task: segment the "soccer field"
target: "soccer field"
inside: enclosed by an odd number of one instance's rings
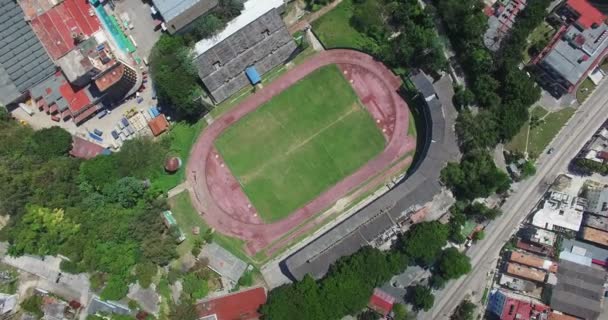
[[[315,71],[227,129],[214,143],[230,169],[240,183],[244,191],[265,222],[272,222],[282,219],[361,167],[384,149],[385,140],[369,113],[360,103],[356,94],[335,64]]]

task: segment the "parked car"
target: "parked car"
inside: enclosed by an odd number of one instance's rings
[[[103,135],[103,131],[100,130],[95,128],[93,131],[93,133],[101,137]]]
[[[59,116],[55,115],[53,115],[52,117],[51,115],[51,120],[55,121],[56,122],[60,122],[60,120]]]
[[[551,148],[547,151],[547,154],[552,154],[554,152],[554,148],[553,147]]]
[[[98,119],[102,119],[104,117],[108,114],[108,110],[106,109],[101,110],[98,114]]]
[[[114,129],[111,133],[112,137],[117,140],[119,139],[119,135],[117,131],[115,130]]]

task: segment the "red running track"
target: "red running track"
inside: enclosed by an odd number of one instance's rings
[[[397,93],[401,80],[382,64],[368,55],[352,50],[329,50],[318,54],[292,69],[216,120],[202,132],[192,150],[187,167],[187,174],[193,205],[209,225],[221,233],[241,239],[246,242],[246,251],[252,255],[262,250],[310,218],[330,207],[338,200],[347,195],[372,177],[383,172],[394,162],[415,148],[415,138],[407,136],[409,120],[408,106]],[[215,149],[214,142],[227,128],[312,72],[320,68],[332,64],[338,65],[374,119],[388,141],[383,152],[375,157],[351,175],[345,178],[287,217],[277,222],[265,224],[259,217],[244,193],[238,182]]]

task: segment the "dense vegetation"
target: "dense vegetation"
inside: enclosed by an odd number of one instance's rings
[[[496,168],[488,151],[501,141],[509,141],[528,119],[529,109],[540,97],[540,89],[524,70],[519,68],[527,43],[527,37],[543,20],[549,0],[532,1],[518,16],[510,35],[502,41],[501,49],[496,53],[491,52],[483,45],[483,36],[487,27],[487,20],[482,11],[483,4],[476,0],[435,0],[437,10],[445,25],[458,58],[466,74],[467,88],[457,88],[454,102],[464,109],[459,115],[456,126],[460,146],[465,155],[459,164],[451,163],[442,173],[442,179],[454,192],[459,199],[473,199],[508,190],[510,182],[507,176]],[[472,104],[479,106],[479,110],[475,115],[464,107]]]
[[[134,281],[131,271],[136,265],[145,264],[148,270],[168,263],[175,255],[175,239],[167,233],[159,213],[166,207],[165,200],[156,198],[158,194],[146,188],[145,178],[153,178],[153,173],[162,171],[162,146],[147,140],[135,140],[125,143],[121,152],[108,156],[101,156],[87,162],[68,157],[67,153],[71,146],[71,136],[58,127],[35,131],[3,116],[0,122],[0,178],[2,182],[0,189],[0,209],[10,216],[9,226],[3,229],[3,237],[10,242],[9,254],[18,256],[23,254],[46,255],[62,254],[71,260],[62,262],[62,269],[71,273],[90,271],[97,271],[107,275],[102,297],[110,299],[119,299],[126,294],[128,284]]]
[[[425,222],[415,225],[401,237],[393,249],[386,253],[369,247],[365,247],[351,256],[342,258],[333,264],[325,277],[317,281],[308,276],[301,281],[277,288],[270,292],[267,304],[260,309],[266,319],[340,319],[345,316],[356,314],[365,307],[374,288],[385,284],[393,275],[401,272],[409,265],[416,264],[431,268],[435,278],[444,281],[457,278],[469,272],[471,267],[468,257],[453,248],[441,249],[446,245],[449,234],[449,226],[434,222]],[[417,309],[426,310],[432,306],[434,299],[428,287],[422,286],[418,289],[412,289],[406,297]],[[406,319],[409,317],[405,311],[402,318]]]
[[[223,29],[230,20],[239,15],[244,6],[241,0],[220,0],[217,7],[210,13],[196,19],[187,33],[183,35],[173,35],[163,34],[152,50],[150,57],[150,70],[152,79],[156,89],[159,101],[162,105],[170,107],[179,117],[186,119],[196,119],[208,109],[201,97],[204,93],[199,80],[191,51],[192,47],[198,40],[210,37]]]
[[[432,14],[422,8],[417,0],[354,0],[354,12],[350,22],[355,29],[364,34],[371,40],[365,50],[374,55],[398,72],[403,72],[409,68],[421,68],[432,72],[447,68],[447,62],[433,21]]]

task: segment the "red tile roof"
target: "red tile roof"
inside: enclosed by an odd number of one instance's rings
[[[537,304],[525,301],[515,299],[511,297],[507,297],[500,320],[529,320],[534,316],[535,320],[537,315],[545,311],[550,310],[548,306],[541,304]]]
[[[84,88],[78,89],[72,87],[64,78],[64,83],[60,86],[59,90],[61,94],[68,104],[69,108],[72,113],[76,114],[84,108],[90,105],[91,101],[89,97],[86,93]]]
[[[248,320],[257,319],[261,316],[257,311],[266,301],[266,293],[264,289],[260,287],[252,289],[246,290],[201,302],[196,305],[196,307],[199,318],[215,315],[217,320]]]
[[[158,136],[164,132],[169,128],[169,124],[164,114],[161,114],[150,121],[148,122],[148,126],[149,126],[154,136]]]
[[[92,142],[86,140],[78,137],[73,137],[72,148],[70,155],[77,158],[86,159],[91,159],[104,152],[105,148]]]
[[[368,307],[373,310],[384,316],[388,315],[388,314],[392,309],[393,305],[395,301],[395,298],[380,289],[376,288],[373,293],[368,304]]]
[[[31,24],[34,31],[52,58],[56,60],[67,53],[75,47],[75,43],[71,33],[82,34],[90,36],[100,29],[100,23],[95,15],[90,16],[89,12],[92,8],[87,1],[79,0],[66,0],[31,20]]]
[[[590,28],[594,23],[599,25],[603,23],[606,18],[603,14],[586,0],[568,0],[567,5],[579,13],[581,15],[577,21],[582,27],[586,28]]]

